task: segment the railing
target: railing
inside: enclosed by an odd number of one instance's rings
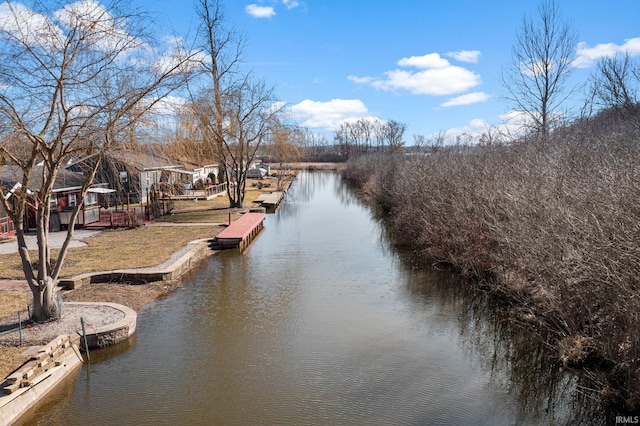
[[[128,211],[116,211],[100,212],[100,216],[99,223],[109,223],[111,227],[135,227],[145,222],[145,215],[143,210],[132,209]]]
[[[10,219],[9,217],[4,217],[0,218],[0,235],[6,236],[15,234],[15,228],[14,224]]]
[[[183,196],[194,198],[208,198],[217,194],[224,192],[226,192],[227,188],[227,182],[221,184],[208,186],[203,189],[193,189],[185,190]]]
[[[205,190],[205,195],[208,196],[218,194],[224,192],[226,192],[227,188],[227,182],[221,184],[208,186]]]

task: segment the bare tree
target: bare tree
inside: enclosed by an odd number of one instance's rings
[[[204,143],[212,144],[221,169],[230,184],[227,188],[230,207],[243,207],[246,182],[246,172],[251,165],[260,146],[267,138],[281,108],[276,106],[273,89],[268,87],[264,82],[253,79],[250,74],[242,72],[240,65],[244,42],[242,37],[226,25],[222,6],[220,0],[200,0],[197,9],[200,20],[200,37],[206,57],[201,63],[203,74],[208,77],[207,86],[194,96],[195,111],[199,115],[201,124],[201,135]]]
[[[392,151],[398,151],[404,144],[403,138],[406,128],[406,124],[391,120],[385,121],[377,119],[371,119],[361,118],[354,122],[343,122],[334,133],[334,143],[338,145],[350,155],[356,155],[364,153],[372,152],[374,140],[375,142],[375,151],[384,151],[388,148]]]
[[[440,131],[431,138],[430,139],[427,135],[413,134],[414,144],[417,148],[418,152],[423,152],[433,154],[437,153],[445,144],[446,140],[446,131]]]
[[[595,75],[591,79],[590,89],[591,93],[590,97],[599,109],[615,109],[621,112],[634,114],[638,106],[638,83],[640,83],[640,67],[634,65],[628,52],[624,56],[617,55],[613,57],[603,57],[598,61]]]
[[[565,84],[572,70],[572,62],[576,55],[577,34],[573,31],[567,22],[563,21],[557,3],[553,0],[542,0],[538,8],[537,21],[524,16],[522,26],[512,49],[512,61],[502,74],[501,81],[507,92],[506,100],[514,109],[527,115],[535,132],[545,140],[559,113],[560,107],[572,91],[565,91]]]
[[[311,132],[309,129],[303,129],[303,141],[302,146],[304,147],[303,158],[309,161],[339,161],[340,157],[339,150],[325,135]]]
[[[256,158],[256,154],[263,143],[272,136],[272,127],[276,122],[276,118],[281,109],[275,106],[275,100],[272,89],[261,81],[256,82],[246,79],[232,90],[227,89],[222,95],[222,126],[208,124],[211,129],[219,129],[223,133],[215,135],[221,142],[217,148],[217,155],[224,167],[228,182],[235,183],[227,186],[230,207],[242,207],[244,203],[247,176],[247,172]]]
[[[88,171],[81,186],[80,195],[81,201],[92,184],[100,159],[127,135],[132,126],[163,97],[182,83],[188,58],[177,52],[154,61],[148,56],[152,46],[144,37],[143,15],[113,14],[118,5],[114,2],[107,7],[90,0],[63,5],[56,10],[43,2],[34,2],[31,9],[16,3],[6,3],[0,18],[0,120],[0,155],[6,172],[11,166],[16,184],[10,188],[0,188],[0,194],[5,208],[16,228],[19,252],[25,277],[33,295],[32,319],[39,321],[59,318],[61,312],[57,284],[82,203],[78,202],[72,214],[65,241],[54,261],[49,242],[50,198],[58,175],[72,159],[91,156],[96,157],[95,166]],[[35,261],[28,249],[25,238],[25,217],[29,210],[35,211],[38,249]]]
[[[404,133],[406,130],[407,125],[403,123],[393,120],[389,120],[384,122],[379,131],[388,145],[391,152],[399,152],[404,145]]]

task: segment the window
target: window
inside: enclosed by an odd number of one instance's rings
[[[127,183],[128,177],[128,175],[126,171],[120,171],[119,174],[120,178],[120,182],[123,183]]]
[[[50,195],[49,204],[51,205],[49,206],[51,211],[53,211],[57,210],[57,194],[54,193]]]
[[[68,207],[75,207],[77,203],[77,198],[76,194],[69,194],[68,197]]]
[[[85,207],[88,206],[93,206],[98,204],[98,197],[96,193],[92,193],[90,192],[86,194],[85,199]]]

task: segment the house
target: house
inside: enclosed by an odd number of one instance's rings
[[[161,155],[145,151],[125,151],[111,153],[104,157],[96,174],[96,179],[109,183],[109,186],[115,190],[114,197],[117,204],[134,203],[145,203],[159,193],[170,196],[179,195],[186,189],[191,189],[199,183],[212,183],[211,176],[217,181],[218,171],[218,165],[187,165],[168,159]],[[75,171],[88,170],[94,166],[95,157],[87,157],[74,161],[66,167],[70,170]]]
[[[193,183],[195,186],[199,182],[206,184],[215,184],[219,183],[219,169],[218,165],[209,164],[209,165],[200,166],[196,166],[192,168],[193,174]],[[190,169],[190,167],[188,166],[185,168]]]
[[[50,231],[57,231],[69,225],[71,215],[74,208],[81,201],[82,205],[76,221],[76,226],[84,226],[99,220],[101,199],[116,191],[108,188],[106,184],[95,184],[91,186],[83,199],[81,199],[81,188],[86,178],[84,174],[61,169],[58,173],[49,202],[51,209],[49,227]],[[22,176],[22,171],[18,166],[0,166],[0,182],[7,190],[6,198],[10,198],[14,188],[21,186]],[[38,166],[31,176],[28,191],[36,194],[42,186],[42,171]],[[36,230],[36,212],[34,208],[29,208],[26,214],[25,223],[26,227],[25,231]],[[34,199],[34,204],[38,203]]]
[[[265,177],[270,175],[270,165],[265,163],[253,165],[249,170],[248,169],[246,174],[248,178],[254,178],[261,179]]]
[[[114,189],[114,202],[120,204],[146,202],[150,192],[154,190],[154,186],[162,182],[172,184],[181,179],[173,177],[171,173],[164,171],[170,169],[180,167],[180,165],[148,153],[142,152],[125,152],[110,153],[103,158],[96,174],[96,179],[103,182],[108,182],[109,186]],[[71,171],[80,172],[92,169],[95,164],[95,156],[90,156],[71,162],[66,168]]]

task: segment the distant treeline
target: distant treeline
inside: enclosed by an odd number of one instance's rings
[[[522,321],[533,334],[542,327],[552,336],[549,342],[557,351],[557,359],[569,367],[581,369],[592,378],[607,403],[629,410],[640,410],[640,228],[640,120],[636,117],[604,116],[557,129],[545,139],[525,138],[507,144],[476,146],[440,146],[412,155],[392,154],[360,156],[350,161],[343,173],[345,177],[359,186],[383,222],[393,244],[411,254],[411,261],[422,266],[449,264],[513,306],[514,320]]]

